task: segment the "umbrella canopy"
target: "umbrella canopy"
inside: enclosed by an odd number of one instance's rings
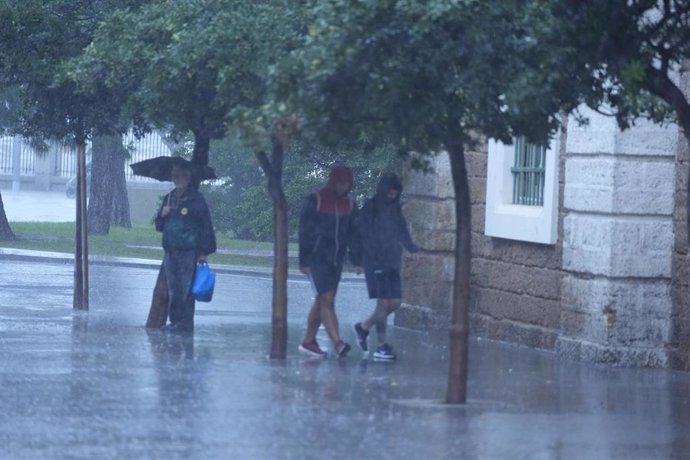
[[[186,165],[192,172],[192,177],[196,180],[200,181],[212,179],[216,179],[217,177],[213,169],[209,166],[196,164],[184,159],[180,157],[161,156],[131,164],[130,167],[134,174],[155,179],[161,181],[172,181],[172,168],[176,165]]]

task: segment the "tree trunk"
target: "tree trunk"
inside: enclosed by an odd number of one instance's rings
[[[113,176],[111,156],[113,140],[121,142],[119,136],[108,136],[100,135],[93,138],[92,145],[90,189],[87,191],[89,195],[88,210],[88,225],[90,233],[104,235],[109,233],[112,213],[113,195]]]
[[[131,227],[124,169],[124,162],[127,152],[122,143],[122,136],[118,135],[104,135],[94,137],[92,146],[91,183],[89,198],[88,214],[89,232],[93,234],[108,234],[112,223],[120,226]]]
[[[127,150],[122,145],[121,140],[119,144],[121,154],[113,156],[114,168],[113,193],[112,216],[112,225],[127,228],[132,228],[129,200],[128,199],[127,183],[125,173],[125,165],[128,154]]]
[[[15,240],[17,239],[9,224],[4,207],[3,197],[0,192],[0,240],[5,241]]]
[[[197,164],[204,165],[209,165],[209,159],[210,137],[199,130],[194,130],[194,145],[192,159],[191,161]]]
[[[85,137],[79,137],[77,140],[77,164],[78,168],[77,175],[76,212],[75,258],[74,289],[73,308],[77,309],[88,310],[89,301],[88,272],[88,229],[86,217],[86,172],[85,149]]]
[[[274,262],[272,312],[272,340],[270,357],[274,359],[285,359],[287,350],[287,285],[288,263],[288,230],[287,203],[281,186],[278,197],[273,199],[275,232],[274,237]]]
[[[191,162],[200,165],[208,165],[209,161],[210,137],[199,130],[193,130],[194,138],[194,147]],[[193,187],[198,189],[200,185],[200,180],[193,178],[190,184]]]
[[[285,140],[275,136],[272,140],[272,147],[271,160],[269,160],[264,152],[257,153],[257,157],[267,177],[268,190],[273,202],[274,220],[274,259],[273,282],[272,315],[272,338],[270,354],[271,359],[285,359],[287,350],[287,284],[288,262],[288,228],[287,203],[282,185],[283,163],[285,144]]]
[[[686,96],[682,89],[672,80],[668,74],[650,65],[646,70],[647,83],[649,87],[650,92],[666,102],[673,108],[677,116],[678,122],[682,129],[686,139],[690,144],[690,105]],[[687,226],[688,237],[690,240],[690,191],[686,198]],[[690,168],[687,175],[690,182]]]
[[[452,314],[449,332],[450,344],[449,369],[446,403],[454,404],[466,402],[468,372],[469,324],[469,298],[471,255],[471,209],[469,187],[465,162],[464,147],[461,143],[455,143],[447,146],[451,167],[455,196],[456,230],[455,264]]]

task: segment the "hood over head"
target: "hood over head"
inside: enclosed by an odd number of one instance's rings
[[[334,189],[337,182],[348,182],[352,186],[354,179],[353,173],[351,167],[340,165],[342,166],[336,166],[331,169],[327,183],[325,188]]]
[[[349,214],[353,208],[353,201],[349,194],[354,179],[352,169],[346,166],[336,166],[331,169],[327,183],[321,189],[316,192],[317,204],[317,211],[327,213],[335,213],[341,215]],[[342,182],[348,184],[347,192],[339,194],[336,188],[337,184]]]
[[[394,201],[399,201],[403,189],[402,182],[396,174],[392,173],[385,173],[379,177],[379,181],[377,186],[376,195],[377,199],[383,200],[385,201],[387,197],[387,194],[390,189],[394,189],[398,191],[398,195]]]

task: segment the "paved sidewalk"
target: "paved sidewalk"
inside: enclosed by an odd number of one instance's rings
[[[3,355],[0,370],[0,459],[369,459],[690,459],[690,374],[663,370],[606,368],[562,361],[552,354],[478,339],[471,340],[469,402],[462,406],[442,405],[448,364],[445,334],[435,336],[394,328],[390,336],[401,357],[396,363],[377,363],[355,351],[347,359],[307,360],[296,351],[312,295],[310,285],[300,276],[289,281],[289,352],[286,361],[269,360],[271,283],[268,277],[220,272],[213,302],[197,304],[197,326],[193,337],[182,337],[143,329],[157,267],[105,261],[91,265],[91,303],[89,312],[76,312],[71,309],[73,267],[67,260],[27,254],[22,258],[0,254],[0,349]],[[343,283],[337,303],[344,337],[353,341],[349,325],[372,308],[362,283]],[[328,339],[321,333],[318,340],[327,346]]]

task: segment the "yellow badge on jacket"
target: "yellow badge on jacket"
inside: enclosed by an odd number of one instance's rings
[[[188,208],[182,208],[180,211],[181,215],[185,216],[186,215],[188,214]]]

